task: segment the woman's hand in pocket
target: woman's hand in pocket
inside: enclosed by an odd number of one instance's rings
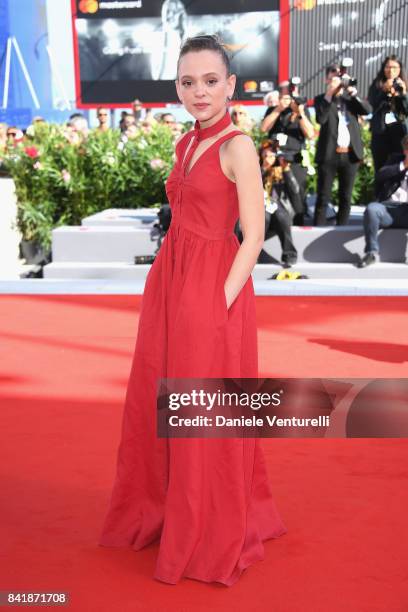
[[[228,311],[230,306],[230,301],[228,295],[226,291],[225,286],[224,287],[224,292],[225,304]]]

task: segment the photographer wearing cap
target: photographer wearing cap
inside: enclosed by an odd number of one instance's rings
[[[408,103],[407,92],[407,79],[402,62],[395,54],[385,58],[376,77],[369,88],[368,99],[373,108],[373,115],[371,121],[371,129],[372,135],[371,148],[373,156],[376,178],[378,180],[378,172],[392,153],[402,153],[401,140],[407,132]],[[376,192],[378,192],[380,186],[376,184]]]
[[[302,210],[295,215],[294,224],[302,226],[305,209],[306,186],[307,180],[307,169],[303,164],[302,151],[305,147],[305,140],[314,138],[314,129],[307,108],[305,108],[306,98],[302,98],[299,94],[298,87],[300,79],[296,77],[289,81],[284,82],[279,85],[279,105],[269,107],[266,111],[261,126],[261,131],[267,132],[270,140],[276,139],[279,135],[280,148],[291,165],[291,170],[296,178],[300,189],[300,196],[302,204]]]
[[[334,180],[337,175],[339,184],[339,207],[336,217],[336,225],[347,224],[350,212],[352,191],[359,164],[363,158],[363,146],[358,118],[371,113],[371,107],[369,103],[359,98],[356,87],[356,80],[351,78],[347,73],[347,69],[352,60],[343,60],[342,65],[331,65],[326,70],[326,92],[315,97],[314,104],[316,112],[316,119],[321,126],[316,152],[315,160],[318,166],[317,197],[314,218],[314,225],[327,225],[326,212],[328,203],[330,199]]]

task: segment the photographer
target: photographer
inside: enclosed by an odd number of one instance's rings
[[[282,262],[285,267],[290,267],[297,262],[297,251],[294,245],[291,232],[291,227],[294,216],[302,209],[299,186],[291,168],[291,164],[280,149],[278,141],[265,140],[259,148],[259,154],[265,199],[265,240],[274,235],[278,235],[282,248]]]
[[[316,118],[321,127],[317,145],[315,160],[318,166],[317,197],[314,218],[314,225],[327,225],[326,212],[328,203],[330,199],[334,180],[337,174],[339,185],[339,207],[336,217],[336,225],[347,224],[350,212],[352,191],[359,164],[363,158],[363,146],[358,118],[371,112],[370,104],[360,99],[357,94],[356,81],[347,74],[346,69],[348,63],[344,61],[342,66],[333,65],[326,68],[326,92],[315,97],[314,104],[316,112]]]
[[[359,263],[359,268],[364,268],[379,261],[379,251],[378,232],[380,228],[403,228],[408,229],[408,134],[402,138],[401,146],[403,153],[392,153],[386,164],[381,168],[378,175],[381,186],[378,197],[378,201],[369,203],[366,208],[364,214],[365,252]]]
[[[269,107],[266,111],[261,126],[261,131],[268,132],[268,139],[275,139],[279,136],[280,148],[284,153],[286,158],[291,164],[291,169],[299,185],[302,205],[301,211],[295,215],[294,224],[302,226],[305,209],[306,186],[307,180],[307,169],[303,164],[302,151],[305,147],[305,140],[314,138],[314,129],[310,119],[308,111],[305,107],[306,99],[299,96],[298,87],[298,80],[295,76],[291,81],[282,82],[279,86],[279,105]]]
[[[371,122],[372,141],[371,146],[376,176],[378,179],[378,172],[392,153],[402,153],[401,140],[407,132],[406,122],[408,115],[407,78],[401,61],[394,54],[385,58],[377,75],[369,88],[368,99],[373,108],[373,114]],[[375,189],[378,193],[378,185]]]

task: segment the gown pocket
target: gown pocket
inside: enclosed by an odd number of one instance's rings
[[[215,317],[217,326],[221,326],[225,325],[228,321],[229,315],[229,310],[227,306],[227,303],[224,286],[224,283],[220,283],[220,285],[216,292],[215,309]]]
[[[223,304],[224,312],[225,310],[227,318],[228,320],[228,316],[229,310],[227,304],[226,296],[224,286],[222,286],[222,290]]]

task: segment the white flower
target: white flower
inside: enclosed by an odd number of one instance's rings
[[[42,165],[40,161],[36,161],[33,165],[33,168],[37,170],[38,170],[42,169]]]
[[[103,158],[103,162],[111,166],[115,164],[115,157],[113,153],[111,152],[107,152],[105,156]]]
[[[61,172],[62,177],[64,182],[67,183],[71,180],[71,176],[69,172],[65,169],[64,168]]]
[[[156,158],[151,160],[150,159],[150,164],[153,169],[155,169],[162,168],[165,164],[165,162],[160,158]]]

